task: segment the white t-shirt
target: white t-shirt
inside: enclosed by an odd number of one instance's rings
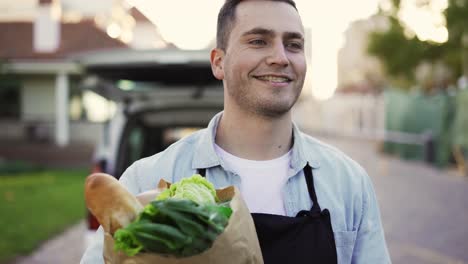
[[[288,171],[290,167],[291,151],[276,159],[263,161],[250,160],[237,157],[227,152],[215,144],[215,149],[218,155],[224,162],[227,169],[239,175],[241,179],[240,191],[251,213],[264,213],[282,215],[286,215],[284,206],[282,190],[288,178]]]

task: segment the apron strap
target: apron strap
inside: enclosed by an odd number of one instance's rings
[[[320,213],[321,211],[320,205],[319,205],[315,190],[314,184],[313,177],[312,167],[307,163],[303,170],[304,172],[305,177],[309,194],[310,197],[313,203],[313,207],[311,208],[311,212],[313,212]],[[203,177],[205,177],[206,173],[206,168],[202,168],[198,169],[198,174],[199,174]]]
[[[205,178],[206,170],[206,168],[202,168],[198,169],[198,174],[199,174],[203,177]]]
[[[313,203],[313,207],[311,208],[311,212],[313,212],[320,213],[321,211],[320,205],[319,205],[315,190],[314,184],[313,177],[312,167],[307,163],[303,170],[304,172],[305,177],[308,189],[309,195]]]

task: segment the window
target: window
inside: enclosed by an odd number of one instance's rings
[[[17,119],[20,115],[20,87],[18,82],[12,80],[0,75],[0,118],[13,118]]]

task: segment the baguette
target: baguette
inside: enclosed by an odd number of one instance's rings
[[[105,232],[109,232],[112,236],[117,229],[125,227],[133,221],[143,209],[142,205],[135,196],[130,193],[118,180],[111,176],[103,173],[95,173],[88,176],[85,182],[85,200],[88,208],[102,226]]]

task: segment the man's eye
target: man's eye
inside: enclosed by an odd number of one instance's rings
[[[292,43],[288,43],[286,46],[291,49],[301,51],[299,50],[303,50],[303,44],[299,42],[290,42]]]
[[[250,41],[249,40],[249,44],[257,46],[261,46],[266,45],[266,41],[265,41],[261,39],[255,39]]]

